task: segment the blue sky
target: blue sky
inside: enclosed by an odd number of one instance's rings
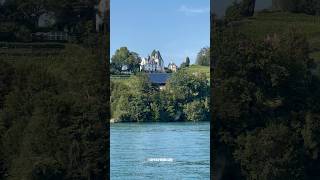
[[[197,54],[201,48],[210,45],[210,0],[111,0],[110,3],[111,25],[110,29],[111,33],[111,55],[113,55],[118,48],[125,46],[131,51],[137,52],[141,57],[145,57],[155,49],[160,51],[166,65],[171,61],[172,61],[179,65],[183,62],[186,56],[190,57],[191,63],[194,63]]]

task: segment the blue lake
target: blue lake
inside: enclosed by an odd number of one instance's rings
[[[111,134],[110,152],[111,174],[111,180],[119,180],[162,179],[170,180],[181,179],[194,179],[201,180],[210,178],[210,122],[193,123],[189,122],[180,122],[178,123],[119,123],[111,124],[110,130]]]

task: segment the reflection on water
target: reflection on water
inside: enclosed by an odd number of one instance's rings
[[[210,148],[209,141],[210,127],[209,122],[202,122],[200,123],[119,123],[111,125],[111,142],[110,146],[111,166],[111,179],[113,180],[164,179],[209,179],[210,175]]]

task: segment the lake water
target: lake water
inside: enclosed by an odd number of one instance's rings
[[[191,123],[188,122],[184,123],[119,123],[111,124],[111,141],[110,146],[111,180],[127,180],[154,179],[158,180],[165,179],[174,180],[179,179],[197,179],[195,180],[209,179],[210,175],[210,126],[209,122]]]

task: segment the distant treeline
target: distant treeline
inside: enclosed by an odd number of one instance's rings
[[[201,73],[193,74],[184,70],[181,70],[173,74],[166,85],[164,90],[158,90],[158,87],[153,86],[149,80],[146,74],[140,73],[126,80],[115,80],[111,81],[111,110],[112,116],[116,121],[123,122],[152,122],[187,121],[209,121],[209,82],[206,75]]]
[[[0,179],[17,180],[24,179],[28,180],[41,179],[105,179],[107,175],[107,156],[103,156],[106,152],[108,108],[107,85],[106,69],[100,59],[83,48],[76,46],[67,46],[60,55],[31,57],[0,56]]]

